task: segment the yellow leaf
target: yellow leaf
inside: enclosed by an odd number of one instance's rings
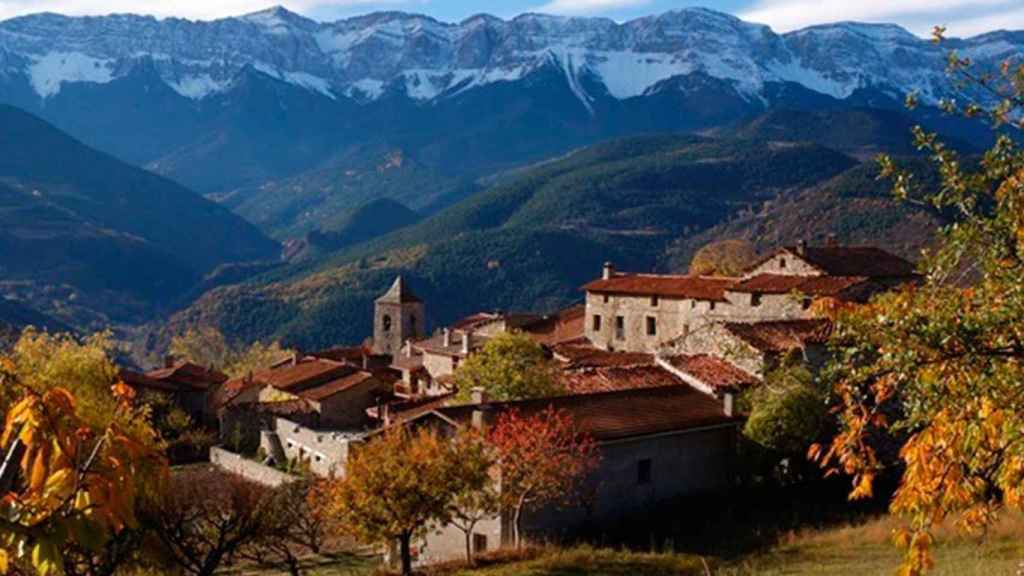
[[[0,549],[0,573],[6,574],[9,569],[9,563],[8,556],[5,550]]]

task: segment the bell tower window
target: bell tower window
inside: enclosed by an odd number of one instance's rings
[[[382,328],[384,332],[390,332],[392,328],[392,319],[390,315],[384,315],[382,319]]]

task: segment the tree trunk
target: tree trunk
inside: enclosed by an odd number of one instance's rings
[[[521,531],[520,527],[522,504],[520,504],[515,507],[513,519],[513,536],[514,546],[517,550],[521,548]]]
[[[468,565],[471,566],[473,565],[473,553],[471,539],[472,531],[468,529],[465,533],[465,537],[466,559]]]
[[[402,576],[412,576],[413,572],[412,569],[411,546],[410,547],[411,534],[402,534],[400,537],[400,550],[402,569]]]

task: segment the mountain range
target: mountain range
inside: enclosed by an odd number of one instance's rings
[[[938,46],[897,26],[843,22],[782,34],[713,10],[688,8],[620,23],[600,18],[572,18],[527,14],[508,20],[482,15],[452,24],[401,12],[378,13],[334,22],[316,22],[279,7],[244,16],[205,22],[126,15],[78,18],[43,13],[0,22],[0,100],[35,113],[89,145],[160,174],[223,203],[279,240],[299,238],[309,232],[333,230],[356,208],[385,195],[427,216],[480,190],[480,178],[559,155],[606,139],[647,133],[703,130],[731,126],[772,110],[812,110],[859,107],[900,109],[906,93],[917,92],[923,106],[913,119],[935,120],[934,104],[954,92],[944,72],[945,52],[952,47],[987,69],[1024,47],[1024,33],[999,31]]]
[[[250,15],[205,22],[124,15],[79,18],[43,13],[0,22],[0,284],[9,325],[35,322],[83,329],[150,322],[146,347],[156,351],[176,332],[197,324],[213,324],[237,340],[277,338],[304,348],[354,341],[367,333],[372,298],[401,272],[430,303],[433,324],[481,309],[554,309],[571,303],[606,258],[632,270],[683,270],[692,252],[705,242],[742,236],[764,249],[805,236],[887,245],[910,257],[927,244],[941,217],[892,202],[868,160],[880,151],[913,157],[909,128],[920,123],[968,153],[982,150],[992,137],[985,126],[942,116],[939,101],[959,93],[945,73],[945,52],[953,48],[987,70],[1024,51],[1024,32],[999,31],[937,45],[896,26],[842,22],[780,34],[720,12],[689,8],[625,22],[528,14],[508,20],[482,15],[453,24],[399,11],[319,23],[276,7]],[[922,105],[910,112],[902,105],[908,93],[917,94]]]

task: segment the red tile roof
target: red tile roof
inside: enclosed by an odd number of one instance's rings
[[[672,367],[700,381],[715,390],[739,390],[760,383],[758,378],[722,359],[708,355],[678,355],[663,359]]]
[[[577,305],[554,314],[546,316],[523,327],[523,331],[538,343],[550,346],[579,339],[585,335],[585,305]]]
[[[270,370],[262,371],[254,374],[254,379],[279,389],[291,392],[296,392],[314,387],[350,375],[358,369],[350,365],[329,360],[314,358],[303,358],[293,364],[289,364]]]
[[[821,345],[826,343],[831,336],[833,327],[832,322],[826,319],[809,319],[807,320],[773,321],[750,323],[728,323],[724,325],[725,329],[755,348],[764,352],[785,352],[802,349],[809,344]]]
[[[692,299],[710,301],[725,301],[724,292],[737,283],[737,279],[718,277],[659,275],[633,274],[619,274],[609,279],[600,279],[586,285],[582,288],[588,292],[629,295],[652,296]]]
[[[227,381],[228,376],[220,372],[186,361],[179,361],[168,367],[147,372],[143,375],[149,380],[163,382],[179,389],[206,390]]]
[[[730,288],[730,291],[743,293],[784,294],[795,292],[815,296],[836,296],[853,287],[867,283],[870,279],[866,277],[804,276],[791,276],[783,275],[763,274],[745,280]]]
[[[836,276],[863,276],[877,278],[914,277],[916,270],[914,264],[905,259],[879,248],[866,246],[838,246],[809,246],[802,248],[795,246],[784,247],[766,256],[750,267],[749,270],[753,270],[784,252],[802,259],[827,275]]]
[[[556,359],[566,364],[567,369],[589,368],[642,366],[655,364],[653,355],[644,353],[616,352],[603,350],[590,345],[583,345],[574,343],[560,345],[552,347],[552,351]]]
[[[808,246],[799,254],[798,249],[790,246],[789,250],[825,273],[834,276],[902,277],[915,275],[915,266],[909,261],[879,248],[863,246]]]
[[[316,401],[321,401],[348,390],[375,378],[370,372],[356,371],[345,376],[329,382],[299,391],[297,395],[307,400]]]
[[[653,388],[502,403],[491,403],[445,407],[433,411],[446,418],[463,423],[470,422],[474,410],[483,410],[487,419],[492,422],[497,415],[514,409],[524,416],[540,413],[550,406],[567,412],[581,429],[599,441],[610,441],[663,433],[677,432],[718,425],[739,424],[743,419],[726,415],[721,402],[688,386],[667,386]]]
[[[666,386],[676,386],[685,385],[684,381],[662,368],[653,364],[641,366],[593,368],[578,370],[563,370],[560,374],[560,379],[569,394],[589,394],[627,390],[634,390]]]

